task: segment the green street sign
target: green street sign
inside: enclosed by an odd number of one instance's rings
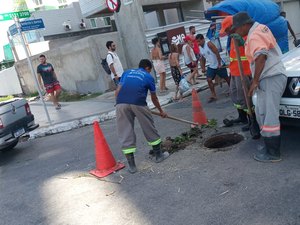
[[[27,9],[27,11],[24,11],[12,12],[0,14],[0,21],[2,21],[13,20],[15,17],[20,18],[28,18],[30,17],[30,13]]]

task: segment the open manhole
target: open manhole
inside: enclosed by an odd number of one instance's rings
[[[222,134],[216,135],[206,140],[204,144],[205,147],[213,149],[224,148],[232,146],[241,142],[244,138],[243,136],[236,133],[228,133],[226,134]]]

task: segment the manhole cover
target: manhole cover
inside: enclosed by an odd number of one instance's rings
[[[242,141],[244,138],[243,136],[235,133],[230,133],[228,134],[222,134],[216,135],[212,137],[205,141],[204,146],[208,148],[214,149],[223,148],[229,147],[238,143]]]

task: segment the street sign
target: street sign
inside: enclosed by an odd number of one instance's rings
[[[106,4],[108,8],[111,12],[113,12],[117,11],[117,10],[119,6],[119,1],[117,0],[106,0]]]
[[[34,19],[32,20],[28,20],[22,21],[20,22],[21,26],[21,31],[25,31],[41,29],[45,28],[44,24],[42,19]]]
[[[9,29],[10,36],[12,36],[18,33],[18,32],[17,28],[15,24],[14,24],[10,26]]]
[[[30,17],[30,13],[27,9],[27,11],[24,11],[12,12],[0,14],[0,21],[2,21],[13,20],[15,17],[20,18],[28,18]]]
[[[20,22],[21,28],[22,33],[24,31],[34,30],[46,28],[45,27],[42,19],[35,19],[33,20],[28,20],[22,21]],[[9,27],[9,32],[11,36],[13,36],[18,33],[18,32],[17,28],[15,24],[14,24]]]

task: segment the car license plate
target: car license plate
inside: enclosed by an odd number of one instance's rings
[[[16,138],[21,136],[21,135],[25,133],[25,129],[23,128],[20,129],[14,132],[14,137],[16,137]]]
[[[300,106],[283,105],[280,105],[280,115],[281,117],[296,118],[300,118]]]

